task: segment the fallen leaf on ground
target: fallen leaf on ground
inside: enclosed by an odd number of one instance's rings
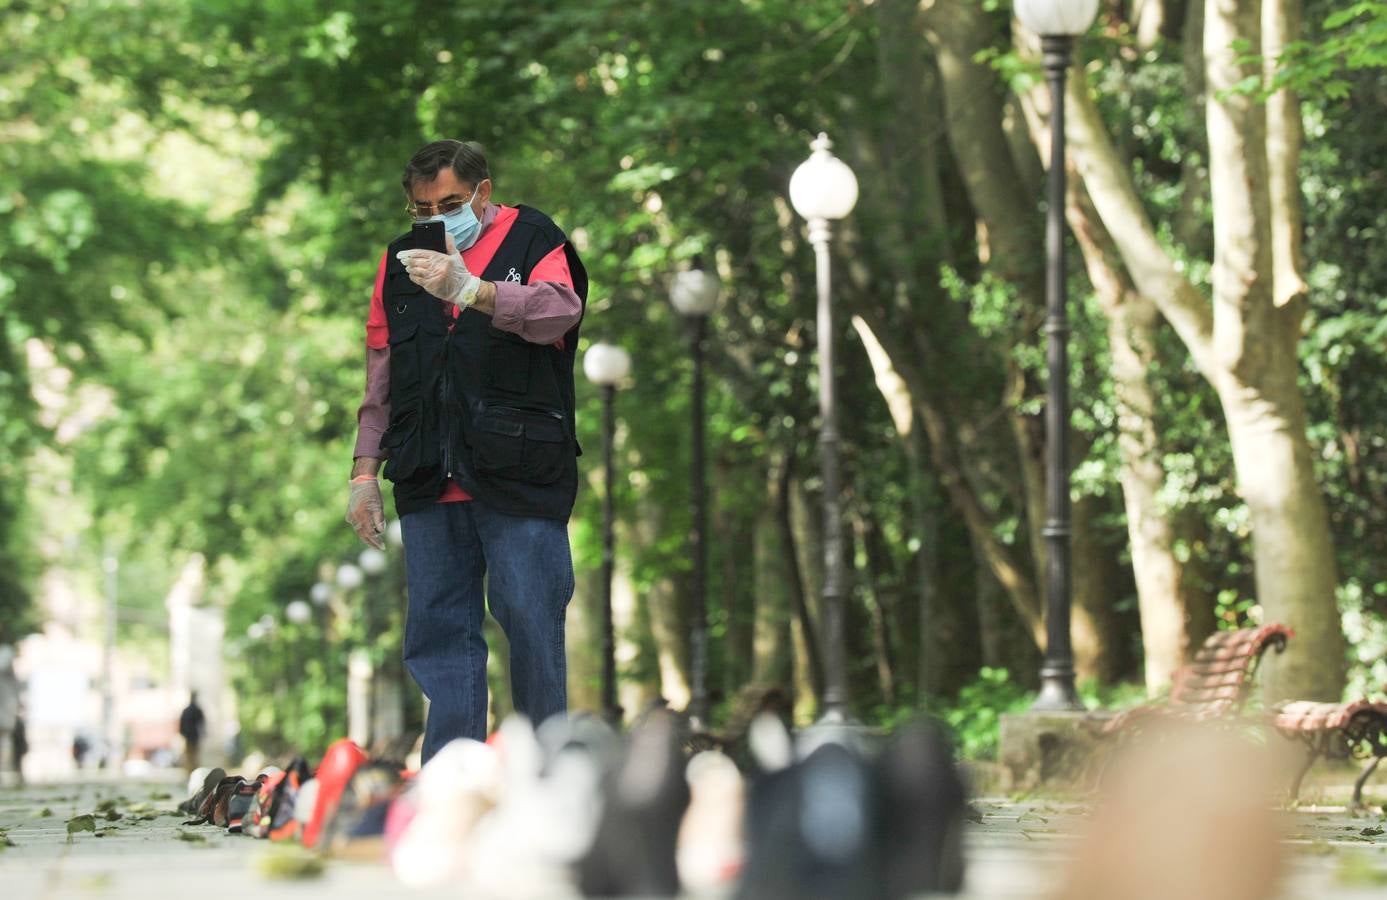
[[[123,818],[123,814],[113,808],[105,811],[104,818],[108,821],[117,821]]]
[[[150,794],[149,799],[152,801],[160,801],[173,799],[173,795],[167,792],[160,791]]]
[[[1384,834],[1384,829],[1377,827],[1364,827],[1359,833],[1364,836],[1373,837]]]
[[[273,847],[267,852],[255,859],[255,868],[261,876],[270,879],[309,879],[321,877],[324,870],[324,862],[321,856],[303,848],[292,845],[279,845]]]
[[[205,843],[207,840],[206,836],[181,830],[175,833],[178,840],[194,843]]]
[[[52,817],[54,814],[52,810],[46,806],[32,813],[35,818],[43,818]]]
[[[1341,884],[1358,885],[1387,885],[1387,869],[1376,866],[1368,856],[1362,853],[1350,853],[1341,857],[1335,879]]]
[[[95,836],[99,838],[103,838],[118,833],[118,829],[108,827],[100,829],[95,832]]]
[[[66,824],[67,834],[72,835],[84,831],[95,832],[95,817],[91,814],[84,814],[69,819]]]

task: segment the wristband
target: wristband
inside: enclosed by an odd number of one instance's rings
[[[479,294],[482,283],[481,279],[475,275],[471,275],[458,296],[459,305],[465,308],[471,307],[475,302]]]

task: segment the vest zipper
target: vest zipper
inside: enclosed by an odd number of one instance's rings
[[[442,408],[441,413],[444,419],[443,426],[440,430],[443,444],[442,451],[442,459],[446,474],[445,479],[450,480],[453,475],[453,464],[451,452],[452,440],[453,418],[451,404],[451,387],[449,374],[450,370],[449,361],[451,331],[450,327],[449,332],[449,340],[445,340],[444,346],[441,389],[442,397]]]

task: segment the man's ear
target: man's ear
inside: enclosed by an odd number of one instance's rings
[[[482,183],[478,185],[478,194],[482,202],[484,208],[489,203],[492,191],[492,183],[490,178],[486,178]]]

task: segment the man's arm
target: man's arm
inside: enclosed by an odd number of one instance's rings
[[[377,274],[366,325],[366,382],[363,400],[358,410],[358,434],[353,456],[352,478],[362,475],[376,476],[381,464],[380,441],[388,425],[390,416],[389,389],[389,359],[388,326],[383,304],[383,290],[387,259],[383,253]]]
[[[352,476],[377,474],[381,464],[380,442],[389,422],[390,414],[389,387],[389,364],[390,350],[388,345],[382,348],[367,347],[366,385],[363,400],[358,410],[358,435],[353,453],[354,461]]]
[[[518,335],[530,343],[551,345],[560,339],[582,319],[583,305],[574,288],[564,248],[560,246],[551,252],[532,269],[529,284],[523,285],[511,282],[483,283],[473,307],[491,316],[495,327]],[[489,308],[481,307],[485,300]]]

